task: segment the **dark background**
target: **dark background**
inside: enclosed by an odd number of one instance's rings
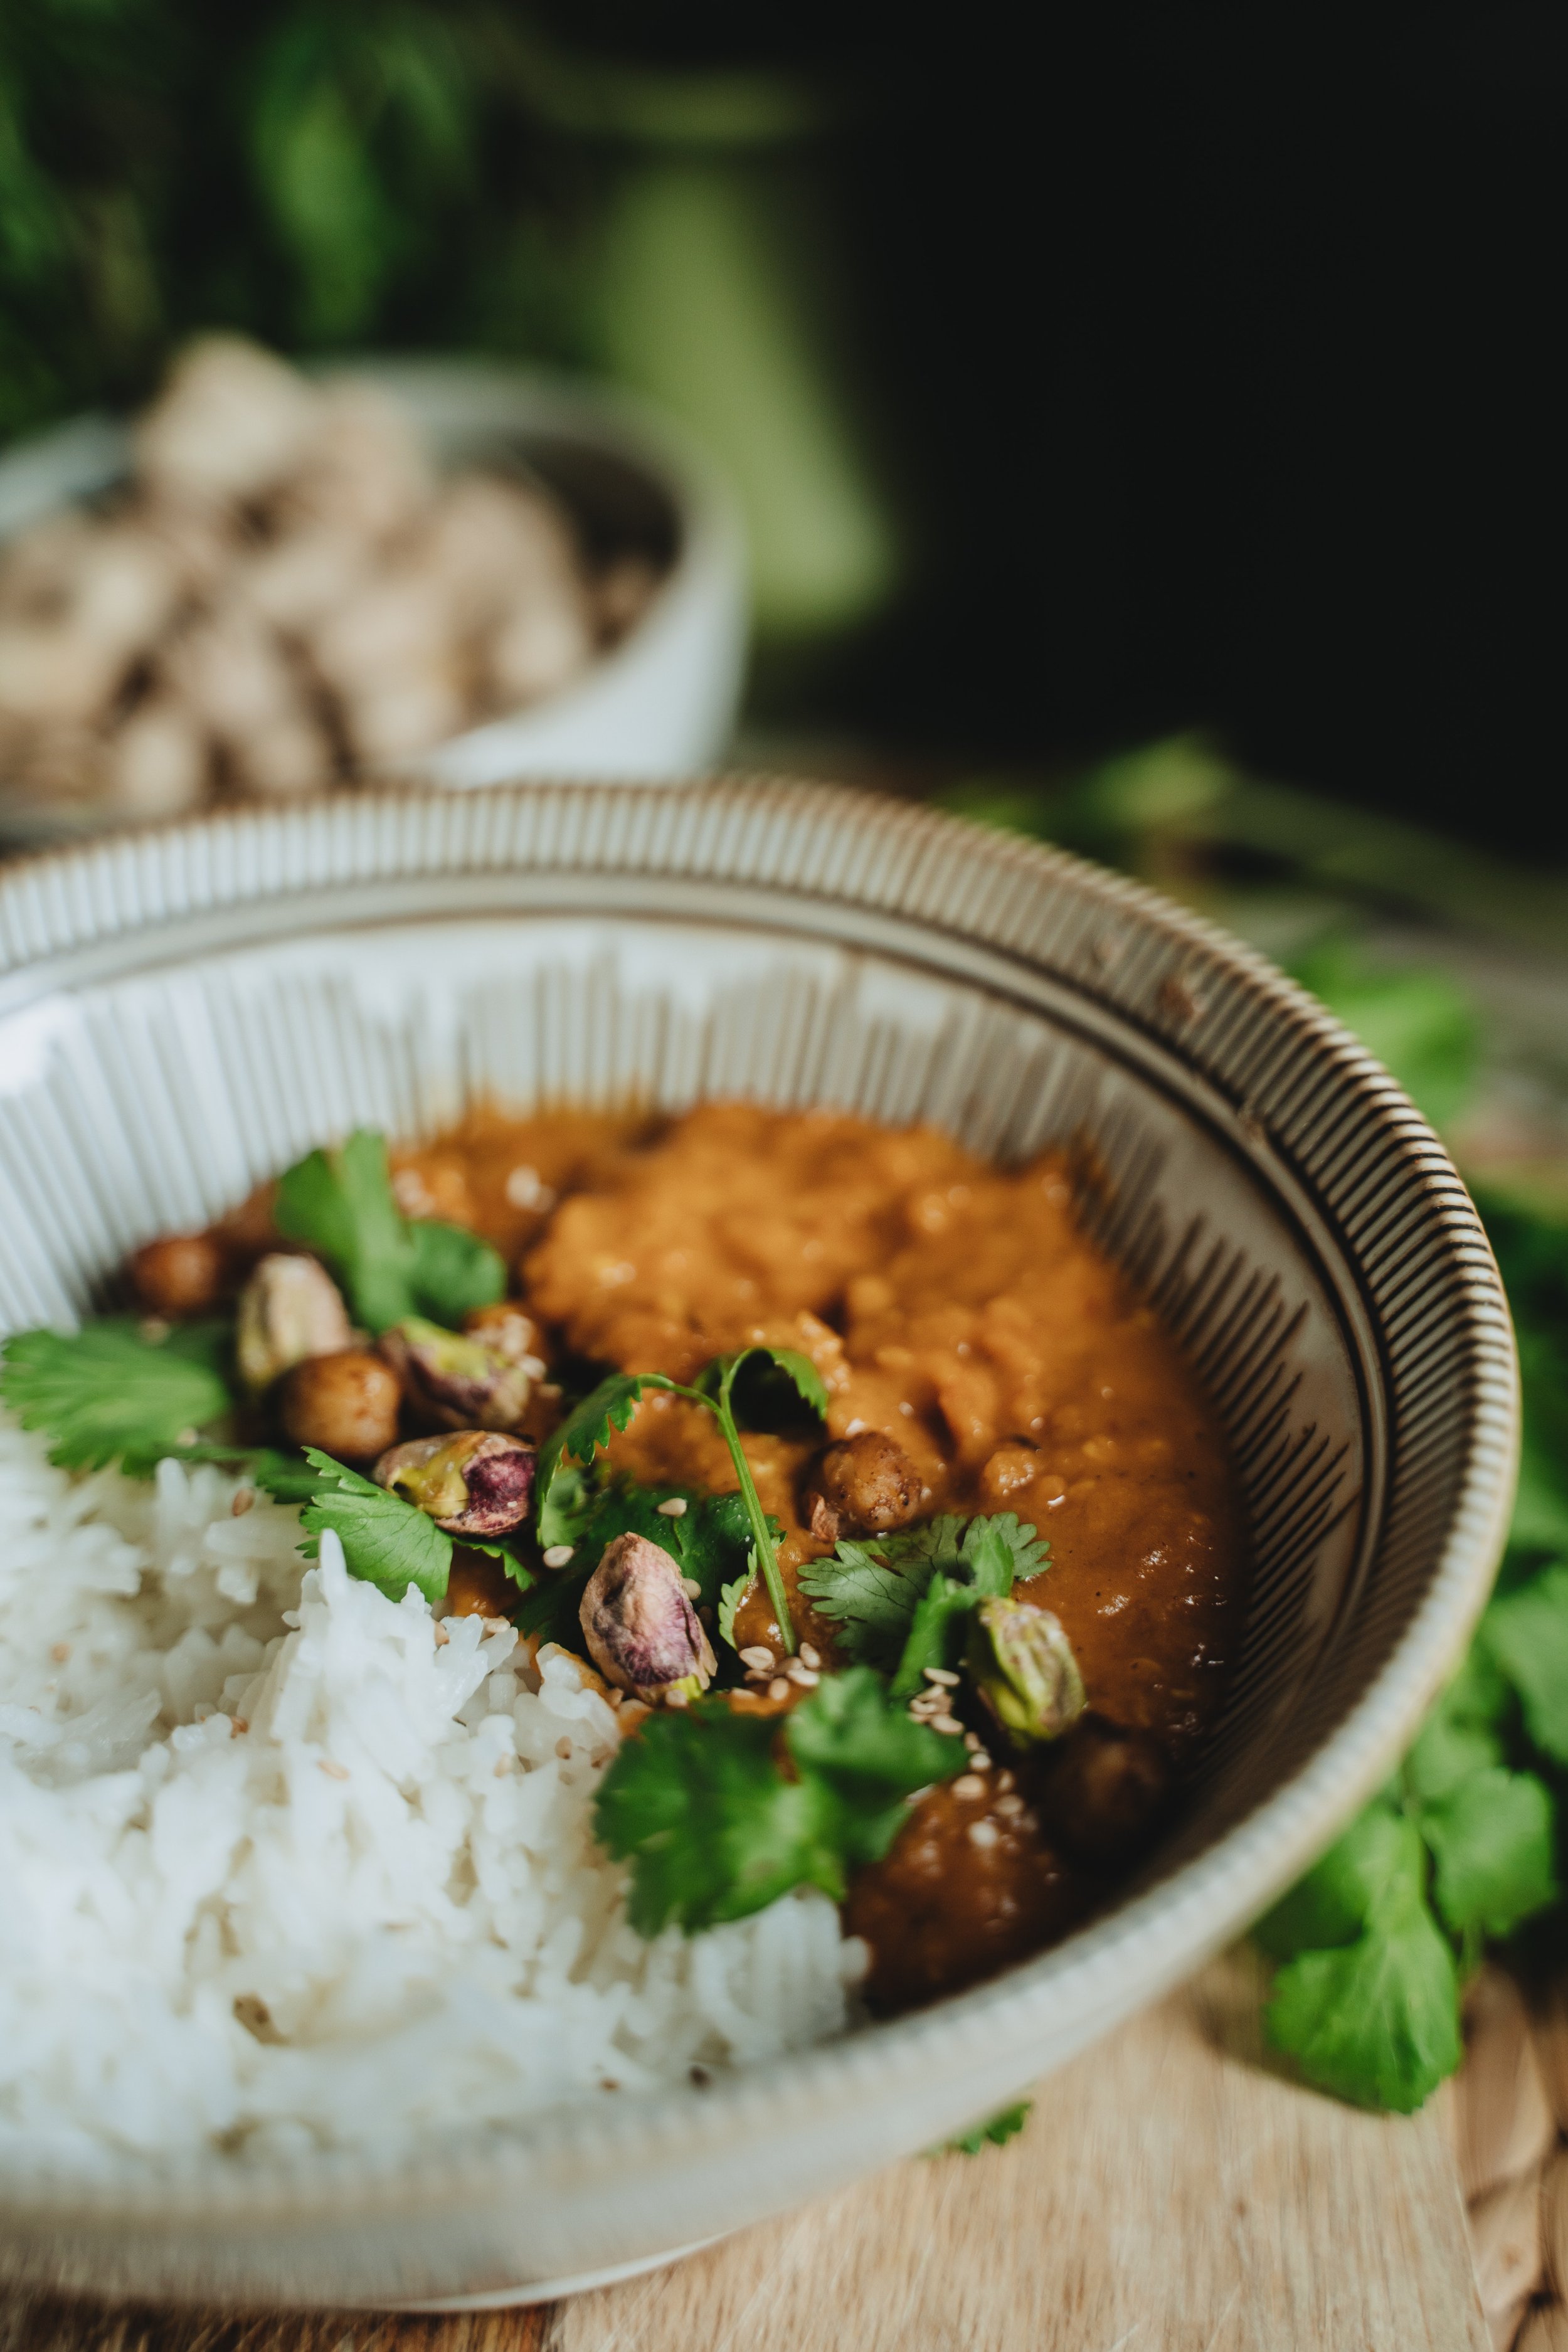
[[[598,0],[545,9],[226,3],[221,11],[158,0],[12,0],[0,25],[0,418],[15,431],[95,399],[140,397],[182,331],[228,318],[284,345],[478,343],[582,362],[572,320],[574,236],[603,159],[540,103],[531,41],[668,71],[787,71],[827,93],[830,125],[809,146],[840,317],[840,353],[900,518],[905,566],[893,602],[818,659],[760,680],[755,709],[773,725],[844,734],[912,757],[1042,773],[1178,727],[1202,726],[1259,770],[1535,856],[1568,856],[1558,710],[1556,452],[1562,437],[1560,164],[1568,40],[1562,11],[1529,5],[1346,12],[1101,7],[1035,18],[988,7],[901,21],[826,5],[637,8]],[[275,158],[325,77],[346,92],[371,161],[362,230],[307,283]]]

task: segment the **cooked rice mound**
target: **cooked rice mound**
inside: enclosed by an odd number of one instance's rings
[[[49,1465],[44,1443],[0,1417],[0,2161],[72,2172],[110,2172],[127,2158],[213,2152],[252,2163],[324,2147],[375,2150],[514,2123],[550,2108],[687,2080],[692,2067],[752,2063],[840,2032],[864,1956],[824,1896],[801,1892],[752,1918],[688,1939],[673,1930],[647,1944],[626,1924],[623,1874],[592,1840],[592,1794],[618,1742],[614,1713],[560,1652],[529,1668],[514,1633],[470,1617],[437,1622],[413,1590],[398,1603],[348,1576],[333,1535],[312,1567],[300,1556],[299,1513],[263,1496],[235,1517],[239,1478],[165,1460],[152,1485],[107,1472],[77,1478]]]

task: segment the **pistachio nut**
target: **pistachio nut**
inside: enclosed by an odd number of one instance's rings
[[[531,1497],[535,1464],[534,1448],[514,1437],[471,1428],[449,1437],[427,1437],[395,1445],[379,1458],[372,1474],[376,1483],[412,1502],[444,1528],[458,1537],[491,1538],[510,1533],[525,1519]]]
[[[419,1417],[449,1430],[514,1431],[527,1408],[533,1383],[530,1369],[476,1339],[458,1334],[419,1318],[408,1318],[382,1333],[379,1348],[401,1378],[408,1402]]]
[[[260,1259],[238,1296],[236,1339],[237,1359],[240,1375],[252,1393],[259,1395],[299,1363],[347,1349],[353,1344],[353,1335],[343,1299],[327,1271],[316,1259],[277,1252]]]
[[[972,1617],[968,1662],[978,1689],[1002,1728],[1019,1745],[1048,1742],[1070,1728],[1084,1710],[1086,1696],[1081,1674],[1069,1642],[1056,1615],[1024,1600],[993,1597],[981,1602]]]
[[[584,1592],[579,1616],[589,1654],[607,1681],[646,1701],[656,1700],[675,1690],[689,1697],[706,1688],[717,1668],[714,1654],[683,1584],[680,1568],[668,1552],[644,1537],[627,1532],[607,1545]]]

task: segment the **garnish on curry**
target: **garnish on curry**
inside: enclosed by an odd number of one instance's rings
[[[1219,1425],[1177,1343],[1082,1228],[1062,1157],[1002,1171],[935,1130],[719,1103],[666,1120],[560,1110],[520,1119],[485,1109],[428,1145],[392,1152],[369,1131],[310,1156],[210,1230],[149,1243],[127,1266],[140,1314],[10,1342],[0,1394],[66,1465],[149,1471],[162,1454],[247,1462],[256,1483],[303,1506],[306,1534],[337,1533],[350,1570],[399,1599],[412,1583],[440,1613],[510,1617],[531,1643],[569,1650],[615,1704],[623,1738],[595,1801],[598,1840],[629,1866],[629,1916],[644,1935],[743,1916],[796,1885],[822,1886],[870,1948],[869,2003],[897,2010],[973,1981],[1057,1937],[1100,1900],[1158,1830],[1222,1696],[1246,1569],[1237,1496]]]

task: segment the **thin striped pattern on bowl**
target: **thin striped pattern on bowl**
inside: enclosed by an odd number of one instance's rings
[[[463,797],[374,795],[284,813],[237,814],[37,861],[0,880],[0,1327],[80,1313],[132,1241],[209,1215],[301,1149],[359,1120],[428,1131],[474,1098],[689,1101],[734,1094],[942,1123],[975,1148],[1013,1159],[1058,1140],[1092,1144],[1085,1213],[1182,1335],[1226,1420],[1247,1495],[1256,1572],[1233,1696],[1179,1829],[1122,1901],[1051,1953],[923,2013],[699,2093],[519,2123],[502,2151],[441,2147],[417,2164],[322,2158],[266,2174],[177,2165],[86,2189],[36,2176],[0,2180],[0,2266],[15,2277],[192,2297],[379,2302],[550,2288],[741,2224],[940,2136],[1001,2100],[1189,1969],[1258,1911],[1384,1771],[1463,1641],[1496,1562],[1511,1489],[1518,1412],[1510,1331],[1485,1235],[1442,1148],[1385,1074],[1318,1006],[1256,955],[1150,893],[1064,856],[908,807],[819,787],[745,781],[669,788],[530,785]]]

